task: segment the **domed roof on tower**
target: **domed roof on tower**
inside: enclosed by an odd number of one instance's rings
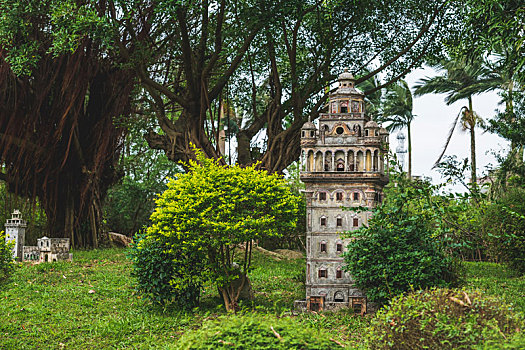
[[[371,120],[367,122],[364,127],[367,128],[379,128],[378,124],[375,121]]]
[[[309,121],[305,123],[304,123],[301,129],[304,130],[315,130],[317,129],[314,123],[310,121]]]
[[[352,73],[347,70],[349,69],[345,68],[343,73],[341,73],[338,77],[339,84],[338,88],[335,92],[335,94],[350,94],[365,95],[360,91],[356,89],[355,88],[355,84],[356,80]]]
[[[354,80],[355,82],[355,79],[352,73],[350,72],[348,72],[348,68],[345,68],[343,73],[340,74],[338,78],[339,81],[346,80]]]

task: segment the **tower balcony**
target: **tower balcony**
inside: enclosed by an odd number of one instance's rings
[[[377,171],[307,171],[301,171],[300,176],[301,181],[306,182],[326,182],[339,181],[343,182],[354,181],[368,181],[377,182],[381,184],[387,184],[389,179],[388,174],[375,170]]]
[[[354,112],[352,113],[321,113],[320,116],[320,120],[363,120],[367,117],[365,117],[365,113],[361,112]]]

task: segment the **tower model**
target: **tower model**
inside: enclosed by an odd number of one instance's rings
[[[21,214],[19,210],[15,210],[12,214],[12,218],[7,220],[5,225],[6,231],[6,242],[13,241],[16,243],[13,249],[13,258],[17,259],[21,261],[22,257],[23,248],[25,241],[25,230],[27,226],[26,221],[21,219]]]
[[[366,311],[366,296],[355,287],[351,276],[343,270],[344,265],[343,254],[350,238],[341,239],[341,233],[355,230],[367,223],[371,212],[344,210],[342,208],[363,207],[372,208],[382,201],[383,195],[382,189],[388,181],[385,171],[384,156],[387,152],[388,134],[387,130],[380,127],[365,114],[364,94],[356,89],[354,76],[345,70],[338,78],[339,86],[330,96],[328,107],[328,113],[319,115],[319,129],[311,122],[305,123],[301,131],[302,164],[301,179],[305,184],[307,207],[307,232],[306,301],[297,301],[296,307],[313,311],[339,309],[345,307],[361,307],[362,312]]]

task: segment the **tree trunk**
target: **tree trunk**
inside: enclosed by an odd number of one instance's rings
[[[222,287],[218,287],[218,290],[223,299],[225,307],[227,311],[235,312],[239,309],[238,302],[240,299],[247,300],[253,300],[253,293],[250,280],[246,274],[241,272],[238,277],[234,280],[228,285]]]
[[[407,124],[408,132],[408,178],[411,179],[412,177],[412,155],[411,136],[411,123],[409,123]]]
[[[471,183],[474,188],[477,184],[476,169],[476,154],[475,133],[475,129],[476,121],[473,109],[472,97],[468,97],[469,107],[469,112],[468,110],[469,115],[470,133],[470,139],[471,161]]]

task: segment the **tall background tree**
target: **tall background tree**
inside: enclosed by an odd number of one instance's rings
[[[114,119],[130,113],[130,98],[134,82],[134,71],[128,67],[118,66],[121,62],[110,45],[113,35],[119,34],[105,18],[108,1],[21,1],[9,0],[0,2],[1,21],[0,26],[0,156],[4,166],[0,176],[8,185],[8,190],[39,200],[47,216],[48,235],[52,237],[71,237],[73,246],[96,246],[100,235],[102,218],[101,203],[109,186],[119,177],[115,167],[125,129],[115,126]]]
[[[470,136],[471,166],[471,183],[476,185],[476,146],[475,129],[482,121],[473,108],[473,95],[486,91],[491,88],[491,80],[489,76],[490,71],[484,65],[482,60],[470,61],[464,57],[455,57],[436,63],[432,67],[439,72],[439,76],[423,78],[415,85],[415,95],[419,96],[430,93],[446,94],[445,101],[447,105],[466,99],[468,104],[461,108],[450,129],[443,151],[436,162],[438,164],[445,153],[455,128],[459,120],[464,130],[469,130]]]
[[[174,161],[187,159],[192,156],[187,147],[190,140],[212,157],[219,157],[218,145],[221,101],[228,100],[239,110],[235,138],[237,163],[245,165],[261,160],[260,167],[280,173],[299,156],[299,129],[306,120],[316,118],[323,109],[328,95],[327,89],[345,65],[356,74],[375,63],[369,73],[360,77],[357,82],[365,81],[382,71],[386,78],[385,83],[396,81],[420,63],[425,55],[440,52],[440,38],[450,34],[452,20],[447,1],[428,1],[424,7],[417,1],[392,1],[387,3],[371,1],[302,1],[270,2],[253,0],[231,3],[223,1],[209,1],[198,7],[185,4],[172,5],[166,12],[153,9],[155,28],[163,28],[165,32],[151,31],[147,42],[151,44],[151,61],[143,60],[138,63],[142,82],[154,106],[162,133],[151,132],[146,136],[151,147],[161,149]],[[371,93],[385,85],[375,87]]]
[[[413,110],[413,99],[411,91],[407,83],[403,79],[400,82],[390,85],[387,90],[383,103],[382,113],[380,119],[381,122],[388,123],[386,128],[390,131],[401,130],[407,127],[408,141],[408,178],[411,178],[412,172],[412,153],[411,130],[411,124],[415,116],[412,112]]]

